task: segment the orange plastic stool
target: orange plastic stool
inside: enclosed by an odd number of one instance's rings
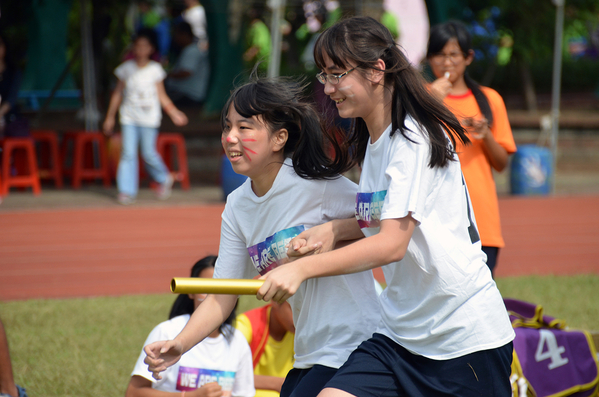
[[[2,195],[7,195],[11,187],[32,187],[34,196],[41,194],[41,188],[36,158],[34,143],[33,139],[29,138],[4,138],[0,144],[2,148],[2,179],[1,191]],[[28,173],[27,175],[11,175],[11,160],[18,150],[23,150],[25,154],[25,162]]]
[[[80,188],[82,180],[87,179],[102,179],[104,187],[110,187],[110,179],[108,161],[106,150],[106,145],[104,136],[101,132],[97,132],[75,131],[77,132],[68,132],[64,134],[61,150],[61,155],[64,161],[67,157],[68,145],[71,141],[73,145],[73,150],[72,163],[69,167],[65,166],[63,171],[64,175],[71,177],[72,183],[72,187],[76,189]],[[98,161],[98,168],[94,164],[94,144],[96,142],[99,156]]]
[[[51,130],[34,130],[30,133],[37,144],[39,164],[38,165],[38,170],[40,179],[53,179],[54,183],[57,188],[62,188],[63,186],[61,163],[59,152],[58,137],[56,132]]]
[[[173,176],[174,180],[180,182],[182,189],[189,190],[190,186],[188,165],[185,142],[183,135],[179,133],[159,133],[157,139],[157,150],[163,159],[167,167]],[[175,162],[171,152],[174,147],[178,166],[178,170],[174,170]]]

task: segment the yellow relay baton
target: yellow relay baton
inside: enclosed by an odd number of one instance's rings
[[[173,278],[171,282],[171,292],[181,294],[221,294],[244,295],[256,295],[258,290],[263,284],[265,280],[245,279],[224,279],[202,278]]]

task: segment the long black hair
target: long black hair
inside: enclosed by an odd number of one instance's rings
[[[169,315],[169,319],[186,314],[192,315],[194,311],[194,301],[186,294],[180,294],[174,302]],[[190,277],[198,277],[205,268],[214,268],[218,256],[210,256],[206,256],[195,263],[192,268]],[[229,316],[219,328],[219,332],[229,341],[233,334],[233,329],[232,324],[236,316],[235,307]]]
[[[338,68],[348,69],[351,61],[364,76],[367,69],[381,70],[375,66],[379,58],[385,63],[385,87],[392,89],[392,135],[398,130],[408,140],[405,118],[410,116],[419,124],[430,141],[431,152],[429,167],[442,167],[455,159],[453,149],[447,145],[447,134],[456,148],[456,138],[465,143],[469,143],[464,130],[454,115],[426,89],[426,83],[420,72],[413,67],[394,41],[388,29],[371,17],[353,17],[340,21],[323,32],[315,43],[314,53],[316,65],[321,69],[325,69],[324,55],[326,54]],[[355,118],[346,144],[356,148],[349,152],[355,162],[361,163],[364,158],[369,136],[366,124],[362,118]]]
[[[243,118],[250,118],[254,116],[260,116],[271,133],[283,129],[288,130],[288,138],[283,150],[284,158],[291,157],[295,172],[301,177],[307,179],[330,179],[335,178],[349,169],[348,157],[337,142],[326,129],[313,104],[303,95],[306,85],[299,81],[285,77],[273,78],[259,78],[254,75],[250,81],[234,90],[223,108],[221,115],[221,126],[224,130],[226,126],[226,119],[231,105]],[[330,148],[334,152],[334,156],[328,156],[326,151]]]
[[[436,25],[431,28],[428,44],[427,55],[429,59],[436,54],[441,52],[449,40],[454,39],[456,40],[465,58],[472,52],[471,40],[471,36],[464,24],[458,21],[450,21],[445,23]],[[475,98],[481,112],[485,117],[490,125],[492,125],[493,120],[493,116],[487,97],[482,91],[479,84],[473,80],[466,71],[464,74],[464,80],[467,86],[472,92]]]

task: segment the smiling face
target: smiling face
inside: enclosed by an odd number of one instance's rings
[[[374,75],[367,78],[363,75],[363,69],[358,68],[340,78],[338,84],[333,84],[327,81],[325,84],[324,91],[336,104],[340,117],[345,118],[353,118],[360,117],[366,120],[372,113],[377,103],[376,98],[377,94],[375,92],[380,85],[381,80],[368,70],[366,73]],[[326,74],[332,74],[339,75],[357,66],[351,62],[347,62],[348,69],[342,69],[335,64],[327,54],[323,54],[325,68],[321,71]]]
[[[234,171],[239,174],[247,176],[254,181],[271,172],[272,164],[279,164],[277,171],[284,159],[283,148],[287,138],[287,134],[285,130],[274,132],[270,132],[260,116],[253,116],[249,118],[242,117],[236,110],[232,103],[226,117],[221,139],[224,150],[232,165]]]

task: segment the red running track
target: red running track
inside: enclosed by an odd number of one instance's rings
[[[111,208],[8,212],[0,213],[0,300],[115,295],[168,292],[171,278],[188,276],[189,269],[196,260],[206,255],[217,253],[222,205],[204,205],[202,206],[142,208]],[[545,198],[507,198],[499,200],[506,247],[500,252],[497,277],[537,274],[563,274],[599,273],[599,196]]]

